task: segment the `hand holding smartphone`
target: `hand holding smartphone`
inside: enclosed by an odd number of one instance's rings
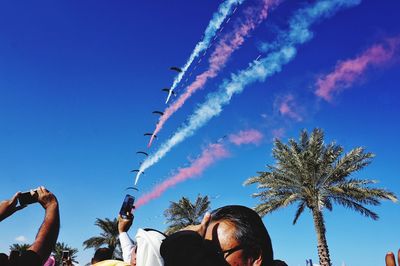
[[[62,265],[70,265],[70,251],[68,250],[63,250],[62,253]]]
[[[18,197],[18,199],[20,206],[24,206],[30,204],[38,202],[38,194],[36,190],[32,190],[27,192],[21,193]]]
[[[122,218],[125,219],[132,219],[132,212],[135,207],[134,208],[134,204],[135,198],[134,197],[128,194],[127,193],[124,200],[119,213]]]

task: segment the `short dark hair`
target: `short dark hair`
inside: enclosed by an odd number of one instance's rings
[[[232,223],[236,227],[234,238],[243,248],[244,261],[250,258],[256,259],[261,255],[263,260],[262,265],[267,266],[273,265],[273,252],[271,240],[267,230],[260,216],[253,210],[247,207],[238,205],[228,205],[214,210],[211,214],[211,222],[222,221],[227,221]]]
[[[113,251],[109,248],[106,248],[105,247],[97,249],[95,253],[93,258],[92,259],[92,264],[106,260],[108,260],[112,258]]]

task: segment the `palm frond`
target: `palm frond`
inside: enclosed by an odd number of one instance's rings
[[[299,205],[296,212],[295,217],[293,221],[293,225],[296,224],[296,223],[300,216],[303,212],[306,206],[306,203],[303,201],[302,200],[299,204]]]
[[[256,175],[245,180],[244,185],[257,184],[257,191],[251,195],[259,199],[260,203],[256,210],[263,215],[291,204],[295,201],[301,201],[298,210],[301,214],[304,207],[333,210],[332,202],[343,202],[339,205],[351,206],[363,214],[373,218],[378,217],[361,205],[379,205],[381,200],[390,200],[396,203],[397,199],[394,193],[384,189],[371,187],[376,181],[351,178],[351,175],[369,165],[375,156],[361,147],[353,149],[342,156],[344,150],[342,146],[338,145],[334,142],[328,144],[324,144],[324,132],[320,129],[314,129],[310,135],[306,130],[302,131],[298,140],[289,139],[287,145],[278,139],[275,140],[272,154],[276,161],[276,165],[267,165],[268,171],[260,171]],[[295,215],[295,222],[299,218]]]
[[[166,218],[166,223],[169,224],[166,233],[169,234],[177,231],[189,225],[198,224],[200,223],[204,215],[210,208],[210,202],[208,196],[201,197],[199,194],[193,204],[187,197],[183,197],[177,202],[171,202],[169,208],[164,211],[164,215]]]

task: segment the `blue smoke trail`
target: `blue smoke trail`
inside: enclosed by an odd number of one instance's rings
[[[245,0],[227,0],[220,5],[217,12],[214,14],[205,31],[203,40],[200,41],[195,47],[192,53],[187,61],[183,67],[181,68],[182,70],[174,80],[173,84],[170,89],[166,102],[168,103],[173,91],[182,79],[184,75],[196,57],[203,51],[207,49],[212,39],[216,34],[224,20],[225,20],[227,16],[231,14],[233,6],[241,4]]]
[[[141,172],[158,162],[162,158],[176,145],[195,133],[195,131],[207,123],[212,118],[220,114],[222,107],[228,104],[234,94],[238,94],[242,92],[246,86],[256,81],[264,82],[266,78],[281,71],[283,66],[291,61],[296,55],[298,46],[312,39],[313,35],[309,28],[313,24],[325,18],[332,16],[341,9],[355,6],[361,3],[361,0],[322,0],[297,11],[291,19],[289,25],[289,30],[280,34],[273,46],[274,51],[269,53],[266,57],[254,61],[249,64],[248,68],[240,71],[236,74],[231,74],[230,80],[225,80],[218,91],[208,95],[206,102],[199,106],[189,118],[188,122],[183,126],[152,155],[147,158],[140,167],[140,171],[137,175],[135,181],[136,186]]]

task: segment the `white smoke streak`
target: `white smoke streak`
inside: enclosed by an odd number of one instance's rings
[[[207,49],[212,39],[216,34],[226,17],[232,13],[232,6],[240,4],[245,0],[227,0],[220,5],[217,12],[214,14],[205,31],[203,39],[196,45],[192,53],[187,61],[181,69],[183,70],[175,78],[171,87],[167,98],[166,103],[168,103],[173,91],[182,79],[184,75],[196,57],[203,51]]]
[[[212,118],[220,114],[222,107],[228,104],[234,94],[238,94],[242,92],[246,86],[256,81],[265,81],[265,79],[282,70],[282,66],[291,61],[295,56],[297,52],[297,46],[306,42],[312,39],[313,35],[309,28],[313,24],[322,19],[333,15],[342,8],[351,7],[359,4],[362,0],[321,0],[305,8],[298,10],[290,20],[289,30],[280,34],[280,38],[274,43],[274,47],[275,51],[263,58],[254,61],[250,63],[248,68],[240,71],[236,74],[231,74],[230,80],[225,80],[220,87],[219,91],[209,94],[205,103],[199,106],[189,118],[187,124],[180,128],[171,138],[161,145],[160,149],[146,159],[141,166],[135,180],[135,185],[137,184],[140,174],[148,168],[156,163],[168,153],[173,147],[181,142],[186,138],[194,134],[197,129],[204,125]]]

